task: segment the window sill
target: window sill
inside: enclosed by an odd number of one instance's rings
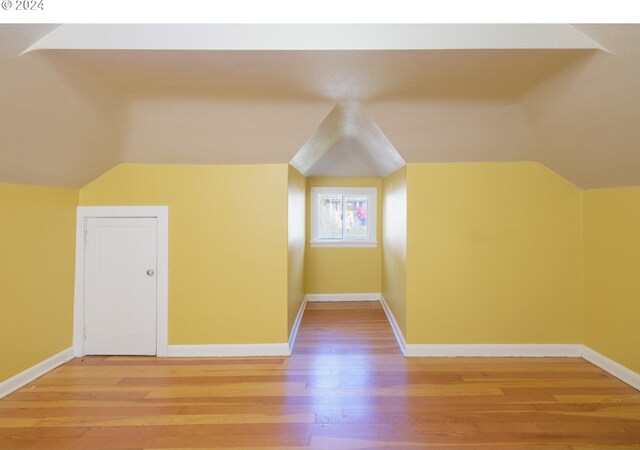
[[[341,248],[374,248],[378,246],[378,241],[332,241],[324,240],[322,241],[310,241],[310,246],[316,248],[314,247]]]

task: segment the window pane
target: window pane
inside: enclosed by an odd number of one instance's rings
[[[339,195],[320,195],[318,198],[318,206],[317,210],[318,216],[318,239],[342,239],[342,197]]]
[[[367,197],[346,197],[345,200],[346,205],[345,220],[345,238],[352,239],[363,239],[368,237],[368,201]]]

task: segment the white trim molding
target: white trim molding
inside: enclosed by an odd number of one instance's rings
[[[389,321],[399,346],[406,357],[580,357],[593,364],[636,389],[640,390],[640,374],[633,371],[582,344],[407,344],[405,339],[384,297],[381,295],[380,302]]]
[[[168,345],[168,357],[243,357],[266,356],[289,356],[289,345],[286,341],[285,343],[257,344],[215,344],[193,345]]]
[[[380,293],[347,293],[341,294],[306,294],[305,300],[309,302],[325,302],[348,301],[379,301],[382,297]]]
[[[73,348],[68,348],[64,350],[12,377],[0,383],[0,399],[20,388],[26,385],[34,380],[70,360],[74,357]]]
[[[405,356],[410,357],[582,357],[582,346],[579,344],[406,344]]]
[[[157,240],[158,244],[157,253],[156,281],[157,285],[156,328],[156,356],[168,356],[168,248],[169,244],[168,221],[168,206],[78,206],[77,210],[76,233],[76,258],[74,304],[73,347],[74,356],[84,356],[84,278],[85,240],[86,218],[120,217],[133,218],[157,218]]]
[[[306,306],[308,300],[306,296],[305,296],[298,311],[297,315],[291,330],[288,342],[289,350],[289,354],[293,353],[293,348],[301,322]]]
[[[316,240],[314,241],[310,241],[309,243],[312,248],[376,248],[378,245],[378,241],[349,241],[327,240]]]
[[[406,341],[398,324],[387,302],[383,295],[380,295],[380,302],[390,324],[399,346],[403,354],[403,355],[407,356],[406,349],[407,345]]]
[[[640,390],[640,374],[637,373],[610,359],[596,351],[586,346],[582,346],[583,348],[582,357],[589,362],[597,366],[617,378],[638,390]]]
[[[405,357],[582,357],[582,345],[578,344],[408,344],[385,298],[381,296],[381,304],[390,324],[399,346]]]

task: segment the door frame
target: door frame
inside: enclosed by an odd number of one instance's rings
[[[76,233],[76,257],[73,328],[73,352],[76,357],[84,356],[84,307],[85,301],[84,294],[85,254],[87,222],[87,218],[157,218],[157,258],[156,279],[157,284],[156,301],[156,356],[168,356],[168,206],[77,206]]]

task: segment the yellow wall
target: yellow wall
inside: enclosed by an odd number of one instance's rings
[[[19,185],[0,184],[0,353],[2,357],[0,365],[0,381],[5,380],[70,347],[72,342],[73,303],[75,260],[75,221],[79,190]]]
[[[409,164],[407,168],[408,223],[407,282],[407,342],[414,343],[582,343],[583,266],[582,249],[582,191],[539,163],[520,163]]]
[[[585,224],[584,228],[585,252],[585,333],[584,344],[636,372],[640,374],[640,188],[625,188],[588,191],[584,192]]]
[[[304,176],[289,164],[288,175],[288,257],[287,261],[288,267],[288,329],[290,333],[295,320],[305,295],[304,280],[304,267],[306,240],[305,208],[306,192],[306,180]]]
[[[382,179],[306,178],[287,164],[215,166],[121,164],[80,190],[0,184],[0,332],[2,359],[0,382],[71,346],[72,331],[76,205],[168,205],[170,209],[170,344],[247,343],[285,342],[305,293],[383,292],[408,343],[582,343],[639,373],[640,311],[640,188],[611,189],[582,192],[546,167],[536,163],[473,163],[465,164],[411,164]],[[311,186],[378,186],[378,249],[308,248],[308,199]]]
[[[262,165],[163,165],[121,164],[80,190],[81,205],[169,205],[169,344],[183,344],[275,343],[287,341],[287,188],[288,168],[286,164]]]
[[[407,237],[406,202],[407,198],[406,181],[406,166],[384,178],[382,182],[382,277],[381,282],[383,295],[402,333],[406,337],[407,309],[406,287],[407,281],[406,265],[407,249]]]
[[[307,236],[311,236],[309,225],[310,221],[310,189],[317,186],[330,187],[378,187],[377,204],[377,239],[379,243],[376,248],[313,248],[307,243],[305,266],[305,287],[307,293],[329,294],[340,293],[381,293],[381,243],[381,192],[382,183],[380,178],[308,177],[307,182]]]

